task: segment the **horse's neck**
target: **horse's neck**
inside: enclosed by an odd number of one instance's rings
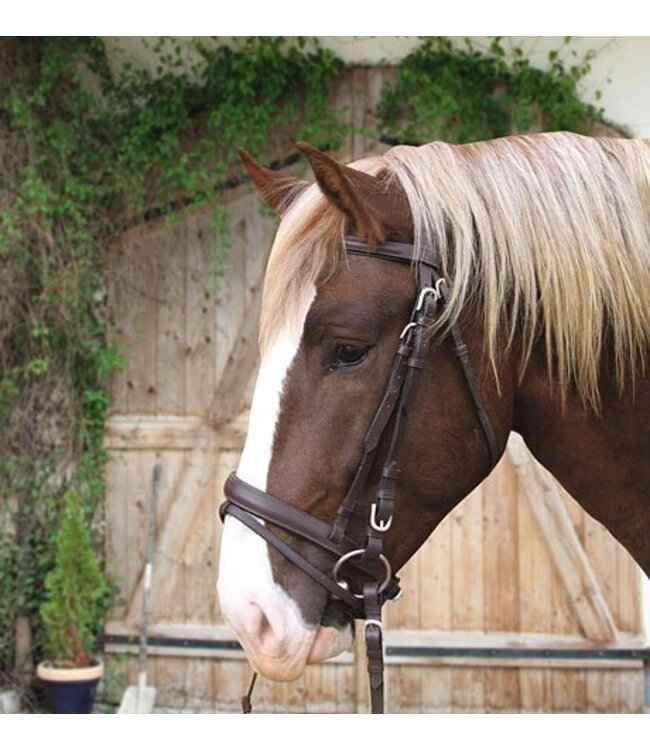
[[[650,376],[638,378],[634,394],[630,387],[619,397],[615,383],[605,381],[601,390],[602,414],[598,416],[583,407],[578,397],[570,394],[563,410],[557,388],[551,389],[543,356],[539,354],[533,357],[522,382],[515,394],[514,428],[521,433],[533,454],[563,485],[588,513],[605,525],[650,576],[650,462],[647,455],[650,442]]]

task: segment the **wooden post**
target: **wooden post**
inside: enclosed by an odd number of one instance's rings
[[[34,665],[32,651],[32,646],[33,642],[31,621],[28,615],[17,615],[15,622],[15,669],[17,681],[24,686],[28,685],[34,674]]]

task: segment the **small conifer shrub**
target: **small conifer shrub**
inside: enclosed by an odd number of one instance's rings
[[[76,492],[70,491],[65,495],[65,507],[55,539],[55,565],[45,578],[46,596],[40,608],[40,612],[44,627],[47,653],[56,666],[83,667],[94,663],[93,651],[95,647],[108,585],[101,571],[84,518],[79,498]]]

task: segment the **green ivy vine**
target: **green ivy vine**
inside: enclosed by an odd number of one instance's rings
[[[37,653],[43,641],[38,612],[45,578],[52,565],[55,529],[68,491],[77,493],[101,561],[106,455],[101,440],[110,402],[109,377],[124,362],[112,333],[105,281],[108,238],[132,221],[165,213],[176,217],[208,205],[214,210],[215,247],[224,246],[228,217],[215,198],[216,188],[242,176],[234,147],[244,146],[263,159],[274,157],[274,133],[336,147],[350,130],[343,111],[330,106],[330,92],[344,62],[312,40],[272,37],[235,39],[225,45],[211,41],[163,39],[148,47],[156,62],[152,70],[129,63],[98,37],[3,38],[0,43],[0,418],[3,428],[0,439],[0,679],[13,668],[13,622],[19,613],[33,621]],[[378,132],[400,141],[442,138],[455,142],[492,137],[540,123],[547,129],[585,130],[600,111],[581,102],[577,86],[589,69],[589,58],[566,67],[559,52],[551,53],[548,70],[534,68],[520,49],[508,53],[497,38],[486,52],[468,43],[460,47],[443,38],[428,38],[399,64],[395,81],[384,88],[378,108]]]
[[[521,46],[507,50],[501,38],[494,38],[488,49],[481,49],[468,39],[460,47],[444,37],[428,38],[400,62],[395,82],[384,88],[378,110],[379,123],[398,141],[421,142],[436,139],[460,143],[499,137],[515,132],[525,132],[534,127],[545,131],[568,130],[586,133],[591,123],[601,118],[603,110],[582,101],[579,90],[580,83],[590,71],[594,52],[587,52],[581,60],[570,46],[570,38],[565,39],[562,48],[549,51],[547,69],[534,68]]]

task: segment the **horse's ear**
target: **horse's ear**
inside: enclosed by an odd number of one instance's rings
[[[341,164],[307,142],[300,142],[295,145],[309,160],[318,184],[325,196],[353,220],[357,235],[366,239],[371,245],[383,242],[386,237],[386,231],[370,206],[373,196],[381,192],[381,182],[379,178]]]
[[[238,153],[251,179],[258,190],[262,198],[278,215],[282,216],[300,193],[310,184],[306,181],[276,172],[261,165],[243,148],[238,148]]]

